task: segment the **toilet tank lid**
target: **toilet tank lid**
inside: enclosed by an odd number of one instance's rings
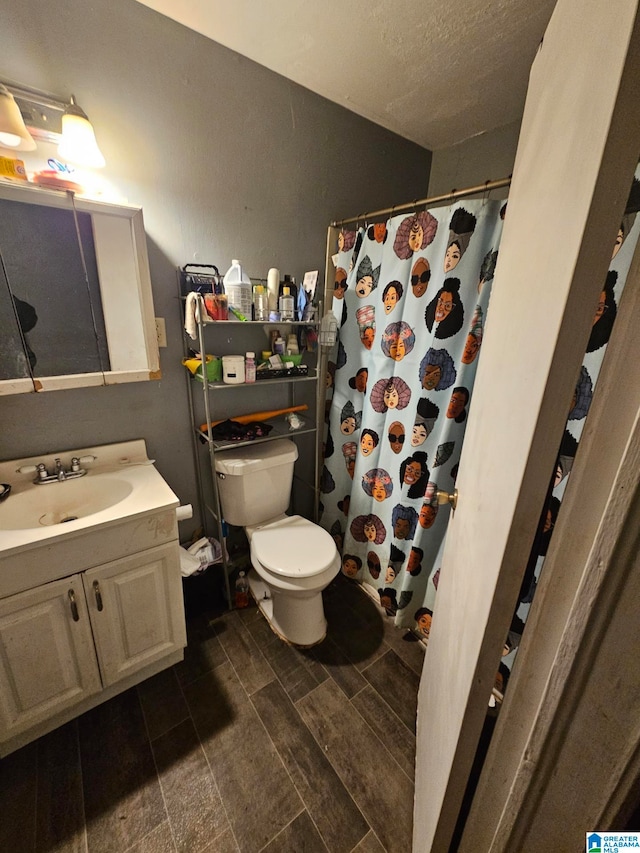
[[[251,471],[263,470],[294,462],[298,457],[298,450],[296,444],[288,439],[280,439],[261,443],[257,445],[246,445],[217,453],[215,459],[215,467],[217,472],[227,475],[243,476]]]

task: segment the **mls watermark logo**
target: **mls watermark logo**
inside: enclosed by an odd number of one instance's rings
[[[628,851],[636,850],[640,851],[640,832],[621,833],[609,832],[591,832],[586,834],[586,853],[625,853]]]

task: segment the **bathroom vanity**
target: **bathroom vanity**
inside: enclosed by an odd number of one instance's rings
[[[182,659],[186,639],[176,514],[178,500],[147,457],[144,440],[129,442],[0,463],[0,482],[11,484],[11,494],[0,505],[0,757],[5,755]],[[43,463],[49,482],[34,484],[37,463]],[[87,474],[72,475],[71,457],[81,459],[80,468]]]

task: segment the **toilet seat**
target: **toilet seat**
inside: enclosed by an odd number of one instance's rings
[[[262,566],[274,575],[293,578],[310,578],[327,570],[336,559],[336,548],[334,540],[326,530],[300,516],[293,515],[256,529],[251,538],[252,553]]]

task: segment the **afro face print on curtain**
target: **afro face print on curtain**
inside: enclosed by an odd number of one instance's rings
[[[327,483],[332,491],[322,493],[322,524],[330,531],[338,523],[344,544],[343,572],[372,587],[398,626],[418,629],[416,613],[422,608],[433,610],[436,586],[431,580],[439,568],[450,508],[437,504],[437,489],[452,491],[468,416],[502,228],[499,201],[468,201],[446,208],[393,217],[381,228],[362,229],[348,249],[338,248],[336,269],[348,272],[334,298],[333,313],[346,319],[340,328],[328,429],[331,435],[342,438],[326,461],[322,484]]]
[[[512,629],[506,639],[501,667],[507,679],[515,659],[519,638],[522,633],[534,595],[570,475],[608,342],[612,332],[620,300],[640,232],[640,218],[636,221],[637,213],[640,209],[640,185],[637,169],[625,211],[612,252],[610,266],[594,309],[591,332],[582,364],[571,400],[566,401],[567,419],[558,454],[547,503],[543,510],[536,538],[521,588],[519,601],[513,618]],[[520,626],[516,632],[514,625]]]

